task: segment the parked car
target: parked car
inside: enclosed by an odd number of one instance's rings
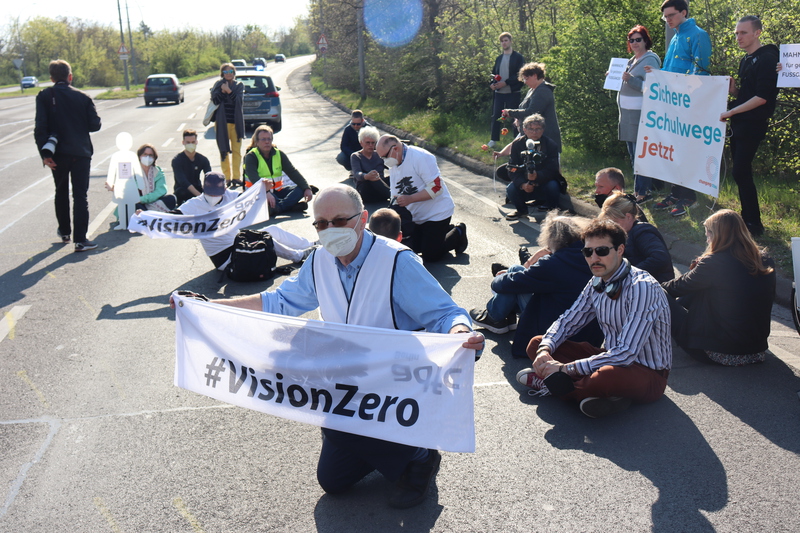
[[[21,82],[21,86],[24,90],[24,88],[38,87],[39,83],[37,78],[33,76],[26,76],[22,78]]]
[[[260,72],[249,71],[242,74],[237,74],[236,80],[242,83],[244,87],[243,106],[244,119],[246,127],[258,123],[268,123],[276,133],[282,128],[280,97],[279,93],[280,87],[275,86],[270,76]]]
[[[285,62],[286,60],[286,59],[284,54],[276,54],[275,57],[275,62]]]
[[[248,66],[246,61],[242,59],[236,59],[231,61],[231,65],[232,64],[237,68],[243,68]]]
[[[152,74],[146,79],[144,89],[144,101],[147,106],[155,103],[172,101],[178,104],[185,100],[184,87],[175,74]]]

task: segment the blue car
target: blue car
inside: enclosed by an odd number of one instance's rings
[[[26,88],[38,87],[38,80],[36,77],[32,76],[24,76],[21,81],[21,85],[23,89]]]
[[[280,131],[282,126],[281,117],[281,109],[279,92],[280,88],[275,86],[270,76],[259,72],[247,72],[242,74],[237,73],[236,80],[242,83],[244,87],[243,108],[244,119],[246,127],[260,123],[268,123],[276,133]]]

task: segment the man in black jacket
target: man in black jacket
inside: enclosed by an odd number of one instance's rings
[[[340,143],[340,148],[341,152],[336,156],[336,161],[348,171],[352,170],[350,160],[352,153],[359,151],[362,148],[358,138],[360,130],[364,127],[369,126],[364,117],[362,111],[357,109],[352,111],[351,116],[351,120],[344,129]]]
[[[762,32],[762,23],[756,16],[744,16],[736,25],[735,33],[738,45],[747,53],[741,60],[738,73],[739,81],[738,89],[732,77],[729,93],[735,97],[728,110],[719,117],[722,122],[730,117],[732,136],[730,142],[732,157],[732,173],[738,187],[742,210],[742,216],[752,236],[760,236],[765,231],[761,222],[757,191],[753,180],[752,163],[760,143],[766,135],[769,120],[776,107],[778,75],[776,69],[779,59],[779,49],[774,45],[762,45],[759,39]]]
[[[82,252],[94,249],[98,246],[87,240],[89,218],[88,201],[88,189],[93,148],[89,133],[100,130],[101,122],[91,98],[70,85],[73,79],[70,64],[63,60],[53,60],[48,67],[54,86],[43,90],[36,96],[36,113],[34,133],[35,140],[44,164],[51,169],[55,183],[55,208],[58,225],[58,235],[65,244],[69,243],[71,235],[75,239],[74,252]],[[70,176],[72,186],[74,234],[70,222],[69,192]]]
[[[497,57],[492,71],[492,82],[489,86],[493,92],[493,100],[491,134],[491,139],[487,146],[494,148],[500,136],[501,124],[498,120],[502,113],[502,109],[516,109],[519,105],[521,98],[521,89],[524,83],[518,79],[518,74],[525,61],[522,55],[518,52],[514,51],[512,47],[513,43],[511,34],[507,32],[502,32],[499,37],[500,42],[503,53]],[[512,127],[515,135],[518,131]]]

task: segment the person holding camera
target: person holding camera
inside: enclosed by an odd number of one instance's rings
[[[510,161],[506,167],[510,183],[507,188],[507,197],[517,210],[505,216],[507,220],[515,220],[528,217],[527,201],[536,200],[539,204],[539,209],[546,211],[557,207],[561,190],[559,182],[559,154],[557,144],[544,135],[545,119],[540,114],[534,114],[525,118],[522,129],[524,134],[514,141],[511,145]]]
[[[55,183],[55,209],[58,226],[57,234],[66,245],[74,238],[74,252],[82,252],[94,249],[98,246],[86,239],[89,221],[88,192],[91,163],[93,148],[89,134],[101,129],[101,122],[91,98],[70,85],[73,78],[70,64],[63,60],[53,60],[48,67],[54,86],[40,91],[36,98],[36,111],[34,137],[44,165],[51,169]],[[70,180],[72,185],[74,234],[71,228],[69,198]]]

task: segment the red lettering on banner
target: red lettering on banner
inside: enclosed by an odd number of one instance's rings
[[[643,158],[648,155],[673,161],[674,146],[670,145],[662,145],[660,141],[658,144],[654,143],[647,143],[648,138],[646,135],[642,144],[642,151],[636,158]]]

